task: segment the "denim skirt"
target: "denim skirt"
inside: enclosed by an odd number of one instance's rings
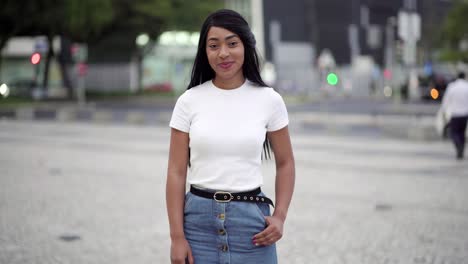
[[[270,209],[268,204],[264,203],[256,203],[235,201],[224,203],[209,199],[197,196],[189,192],[185,196],[184,219],[184,229],[185,235],[191,247],[195,263],[196,264],[277,264],[277,258],[276,249],[275,245],[267,246],[255,246],[252,241],[253,236],[266,228],[266,222],[264,216],[270,216]]]

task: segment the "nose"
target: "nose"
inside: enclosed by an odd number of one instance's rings
[[[228,57],[229,55],[229,51],[227,46],[226,45],[222,45],[220,48],[219,55],[220,58],[224,59]]]

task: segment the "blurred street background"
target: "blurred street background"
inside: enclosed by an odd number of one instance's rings
[[[280,263],[381,264],[405,263],[468,264],[468,160],[458,161],[437,114],[448,83],[454,80],[458,71],[468,71],[468,0],[300,0],[292,1],[270,0],[65,0],[2,0],[0,6],[0,263],[169,263],[169,236],[164,197],[169,135],[168,124],[174,103],[187,86],[203,20],[211,12],[220,8],[235,9],[247,19],[256,37],[258,51],[262,58],[262,75],[265,81],[282,95],[288,107],[291,133],[297,166],[297,185],[283,240],[278,245]],[[264,164],[266,193],[274,194],[274,162]]]

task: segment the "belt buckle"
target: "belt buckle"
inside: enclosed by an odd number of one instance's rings
[[[225,203],[229,202],[233,199],[233,195],[229,192],[217,191],[219,192],[214,193],[214,195],[213,197],[215,201]],[[217,195],[221,196],[222,197],[218,199]]]

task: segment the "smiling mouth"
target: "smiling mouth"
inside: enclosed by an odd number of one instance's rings
[[[223,69],[228,69],[235,63],[233,62],[224,62],[226,63],[222,63],[218,64],[220,68],[221,67]]]

